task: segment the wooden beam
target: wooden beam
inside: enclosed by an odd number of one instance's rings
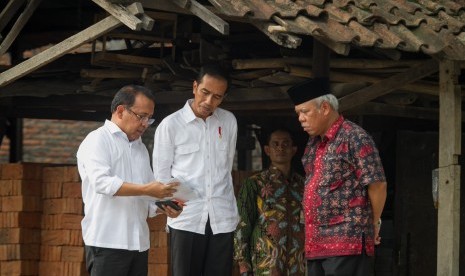
[[[130,7],[127,8],[123,6],[111,3],[105,0],[91,0],[104,9],[109,13],[119,20],[125,25],[129,28],[133,30],[140,30],[143,26],[143,21],[136,17],[135,15],[139,15],[145,13],[141,4],[137,2],[133,3]],[[128,10],[129,8],[134,10],[130,11]],[[153,23],[152,26],[153,28]]]
[[[343,73],[335,71],[331,71],[330,76],[330,80],[335,82],[354,83],[361,83],[365,82],[372,83],[377,83],[385,79],[384,78],[366,75],[367,74],[361,74]],[[404,90],[417,93],[438,96],[439,87],[436,85],[421,82],[417,82],[405,84],[401,87]],[[290,73],[291,75],[309,78],[313,77],[313,73],[311,69],[312,68],[308,68],[296,66],[286,66],[285,71]]]
[[[164,61],[159,58],[152,58],[141,56],[127,55],[121,54],[117,54],[105,52],[100,52],[95,55],[93,59],[93,63],[98,64],[107,64],[112,65],[125,64],[135,66],[143,67],[150,66],[152,67],[156,65],[160,66],[164,66]]]
[[[3,31],[3,30],[8,23],[13,17],[22,5],[24,4],[25,0],[10,0],[0,14],[0,32]]]
[[[431,59],[417,66],[411,68],[402,73],[400,73],[358,91],[346,96],[342,97],[339,102],[340,104],[339,109],[342,111],[352,108],[355,106],[368,102],[380,96],[387,94],[404,86],[405,84],[410,83],[432,74],[439,70],[437,61]]]
[[[172,0],[175,4],[184,9],[189,10],[193,14],[200,18],[203,21],[219,32],[224,35],[228,35],[230,30],[229,29],[229,24],[218,16],[195,0]]]
[[[334,58],[329,61],[330,68],[357,69],[373,69],[396,68],[406,68],[418,65],[422,61],[414,60],[408,60],[394,61],[388,60],[366,59],[356,59]],[[234,69],[254,69],[277,68],[284,68],[289,65],[312,66],[314,60],[310,57],[283,57],[281,58],[273,58],[251,59],[232,59],[232,65]]]
[[[440,62],[439,66],[440,86],[439,147],[439,173],[438,228],[437,251],[437,275],[459,276],[460,229],[460,166],[457,158],[461,155],[461,92],[458,83],[458,77],[460,74],[460,67],[458,62],[446,60]]]
[[[438,120],[438,109],[410,106],[406,106],[392,105],[381,103],[373,102],[369,102],[353,108],[342,113],[346,116],[351,115],[377,115],[395,117],[412,118],[417,119]]]
[[[0,74],[0,87],[4,86],[53,61],[64,55],[70,51],[78,47],[84,43],[91,41],[104,34],[122,25],[121,21],[112,16],[110,16],[63,41],[32,57],[31,58]]]
[[[80,73],[81,77],[86,78],[121,78],[138,79],[142,77],[142,70],[136,71],[138,70],[125,70],[103,69],[82,69]]]
[[[0,56],[7,52],[7,51],[20,32],[26,24],[29,19],[39,4],[40,4],[41,0],[30,0],[27,5],[25,9],[18,18],[6,37],[4,39],[0,45]]]
[[[270,31],[270,27],[275,26],[280,26],[269,22],[259,22],[255,21],[250,23],[254,24],[253,25],[261,31],[273,41],[277,44],[284,47],[288,48],[295,49],[301,44],[302,40],[300,37],[287,33],[276,32],[274,31]]]

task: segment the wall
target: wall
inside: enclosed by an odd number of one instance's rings
[[[80,144],[87,134],[93,130],[103,125],[103,122],[75,121],[65,120],[23,119],[23,162],[43,163],[52,164],[76,164],[76,153]],[[9,141],[8,137],[4,137],[0,150],[0,163],[9,163]],[[153,144],[153,134],[156,127],[151,127],[145,132],[143,139],[147,146]]]

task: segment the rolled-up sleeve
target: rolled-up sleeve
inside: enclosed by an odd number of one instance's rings
[[[111,165],[111,160],[109,144],[104,141],[101,136],[96,135],[93,132],[94,139],[89,139],[81,145],[77,153],[78,162],[81,170],[84,170],[84,174],[88,181],[87,183],[92,186],[97,193],[112,196],[120,189],[124,181],[112,172]]]

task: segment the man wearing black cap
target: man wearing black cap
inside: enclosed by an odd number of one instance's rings
[[[329,83],[327,79],[313,79],[290,88],[287,93],[295,105],[295,110],[302,127],[310,136],[302,160],[307,177],[303,201],[305,217],[305,252],[308,274],[313,276],[326,275],[357,275],[364,276],[373,274],[374,245],[380,243],[379,231],[381,224],[381,215],[386,199],[386,184],[384,172],[378,151],[371,137],[359,126],[347,120],[338,113],[338,99],[330,93]]]

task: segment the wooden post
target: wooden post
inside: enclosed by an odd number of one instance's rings
[[[330,71],[329,67],[330,61],[330,51],[328,47],[322,43],[315,39],[313,41],[313,66],[312,68],[313,72],[313,76],[316,78],[329,78]]]
[[[439,68],[440,76],[440,89],[439,93],[440,97],[439,136],[439,191],[438,214],[437,266],[437,276],[459,276],[459,254],[460,222],[460,166],[458,163],[458,158],[461,153],[461,94],[460,87],[457,82],[460,71],[459,63],[455,61],[445,60],[440,62]]]

